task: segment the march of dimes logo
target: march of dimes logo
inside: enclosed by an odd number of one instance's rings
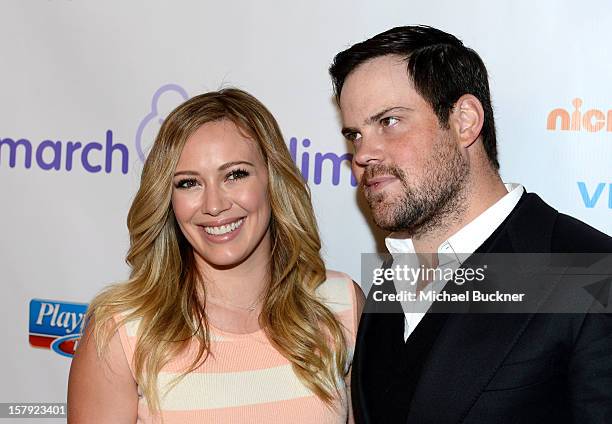
[[[356,187],[358,182],[348,166],[342,166],[345,161],[347,165],[352,161],[352,154],[348,153],[340,154],[333,152],[321,152],[311,151],[311,139],[305,138],[300,140],[296,137],[290,137],[288,145],[291,157],[298,167],[306,181],[318,186],[324,182],[323,173],[331,171],[331,185],[338,186],[341,182],[341,174],[345,174],[344,181],[349,182],[351,186]],[[176,106],[190,97],[182,87],[175,84],[169,84],[161,87],[153,95],[150,111],[141,122],[137,130],[135,141],[136,149],[140,159],[144,161],[149,147],[145,143],[154,139],[159,127],[163,122],[164,116],[160,113],[161,109],[170,111]],[[163,101],[170,96],[181,101],[180,102]],[[161,108],[162,104],[167,106],[169,103],[172,107]]]
[[[115,133],[109,128],[105,133],[104,142],[92,141],[88,142],[45,139],[37,144],[26,138],[12,137],[0,137],[0,166],[25,169],[36,168],[47,171],[71,171],[76,168],[80,168],[90,173],[128,173],[130,163],[130,150],[127,145],[117,141]],[[349,153],[339,154],[332,152],[323,152],[311,151],[311,139],[291,137],[288,144],[291,155],[307,182],[319,185],[327,181],[336,187],[342,182],[355,187],[357,182],[351,171],[349,166],[341,166],[349,164],[353,156]],[[167,114],[181,103],[190,97],[185,89],[176,84],[166,84],[159,88],[152,97],[150,109],[139,124],[134,139],[134,147],[139,159],[144,162],[150,146]],[[328,174],[331,178],[327,179]]]
[[[554,109],[547,115],[546,128],[549,131],[598,133],[602,132],[607,133],[612,133],[612,109],[605,111],[594,108],[583,110],[583,99],[579,98],[575,98],[571,101],[572,107],[570,111],[560,107]],[[605,194],[607,191],[607,208],[612,209],[612,182],[608,181],[596,181],[588,183],[585,181],[576,181],[577,188],[585,208],[594,208],[598,206],[605,206]]]
[[[29,342],[31,346],[38,348],[49,349],[63,356],[71,358],[74,354],[81,336],[84,318],[88,304],[67,302],[54,300],[33,299],[30,301],[29,318]]]

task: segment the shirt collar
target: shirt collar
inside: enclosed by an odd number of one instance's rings
[[[508,193],[441,244],[438,249],[438,255],[443,254],[471,254],[485,241],[506,218],[511,212],[517,204],[524,191],[524,186],[514,183],[509,183],[505,185]],[[411,239],[399,238],[394,237],[394,232],[385,239],[385,243],[388,250],[391,254],[402,253],[415,253],[414,245]],[[460,263],[462,262],[458,257]]]

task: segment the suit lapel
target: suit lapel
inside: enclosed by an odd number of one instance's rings
[[[439,334],[424,365],[411,405],[408,417],[408,423],[462,422],[478,398],[524,331],[533,317],[533,313],[519,314],[450,314]],[[534,194],[524,194],[516,208],[504,222],[478,250],[478,253],[546,252],[550,245],[550,237],[557,213]],[[428,313],[423,320],[434,314]]]
[[[394,410],[383,406],[388,399],[393,379],[403,366],[402,355],[404,354],[402,337],[403,331],[404,315],[399,303],[386,303],[384,307],[373,299],[373,290],[380,290],[387,295],[395,292],[393,280],[386,280],[382,285],[371,289],[360,321],[352,367],[351,390],[355,420],[360,423],[378,423],[383,413],[392,421],[401,422],[400,416],[407,416],[400,409]],[[385,262],[380,266],[384,269],[392,266],[393,260],[392,255],[387,255]]]

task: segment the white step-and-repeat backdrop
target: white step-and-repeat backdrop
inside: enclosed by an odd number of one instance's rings
[[[385,1],[180,1],[4,0],[0,5],[0,235],[0,309],[4,342],[0,354],[3,371],[0,386],[0,402],[64,402],[72,348],[79,334],[82,312],[95,293],[107,284],[124,279],[129,271],[123,260],[129,243],[125,217],[138,184],[143,158],[165,115],[182,101],[199,93],[233,85],[253,92],[277,117],[298,166],[302,169],[313,193],[328,266],[360,279],[360,253],[382,250],[382,234],[374,230],[361,210],[349,169],[350,152],[342,137],[327,70],[333,56],[342,49],[393,26],[425,23],[453,33],[479,52],[488,67],[498,128],[501,171],[506,181],[520,182],[563,212],[573,215],[611,235],[612,229],[612,5],[605,1],[442,1],[422,2],[401,0]]]

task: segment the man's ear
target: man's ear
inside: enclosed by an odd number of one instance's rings
[[[450,117],[453,127],[462,147],[469,147],[480,136],[484,121],[484,110],[480,101],[474,95],[466,94],[459,98],[455,104]]]

